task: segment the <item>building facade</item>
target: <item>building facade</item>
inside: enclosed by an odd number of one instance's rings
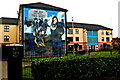
[[[17,21],[18,23],[18,19],[14,18],[8,18],[4,17],[0,18],[1,23],[0,21],[0,44],[9,44],[16,43],[14,44],[19,43],[19,36],[18,38],[19,32],[18,33],[19,30],[18,25]]]
[[[67,41],[69,42],[67,46],[68,47],[68,51],[73,51],[73,49],[74,47],[76,51],[79,51],[86,50],[87,46],[86,47],[87,41],[87,37],[86,39],[87,34],[86,33],[86,29],[80,28],[68,28],[67,31]]]
[[[109,28],[99,25],[93,24],[77,23],[67,22],[67,51],[69,52],[73,52],[73,50],[78,51],[86,51],[88,50],[95,51],[111,48],[112,44],[113,41],[117,40],[115,39],[114,38],[112,42],[112,30],[113,29]],[[0,44],[7,44],[16,43],[20,43],[20,38],[19,40],[20,32],[22,32],[18,29],[20,29],[18,26],[18,19],[14,18],[0,18],[2,22],[0,24]],[[74,24],[74,29],[72,25]]]
[[[120,38],[116,37],[118,38],[112,38],[112,41],[113,49],[120,49]]]
[[[108,29],[109,30],[103,29],[101,30],[99,30],[98,33],[98,37],[99,49],[102,50],[108,49],[112,48],[112,30]]]
[[[67,19],[66,14],[68,10],[66,9],[55,6],[54,6],[47,4],[39,2],[38,3],[22,4],[20,6],[18,21],[19,26],[20,30],[19,29],[20,36],[19,34],[20,42],[21,43],[22,43],[24,47],[24,52],[25,56],[33,55],[34,56],[41,56],[58,55],[65,55],[66,53],[66,43],[65,45],[66,37],[66,29]]]
[[[78,51],[88,51],[86,50],[97,51],[103,49],[105,49],[111,46],[112,44],[111,39],[112,41],[112,29],[99,25],[93,24],[77,23],[68,22],[67,25],[67,45],[68,43],[67,48],[68,52],[72,52],[73,50]],[[73,25],[74,23],[74,27]]]

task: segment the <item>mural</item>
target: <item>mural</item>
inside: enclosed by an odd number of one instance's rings
[[[46,10],[38,9],[28,8],[24,8],[24,17],[23,15],[24,23],[24,31],[23,29],[24,35],[24,42],[25,48],[24,46],[25,50],[24,48],[25,52],[25,55],[42,56],[51,55],[60,55],[65,54],[65,12],[59,11]]]

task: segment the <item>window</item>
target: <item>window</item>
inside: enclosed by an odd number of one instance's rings
[[[106,42],[110,42],[110,38],[108,37],[106,37]]]
[[[82,45],[79,45],[79,49],[82,49]]]
[[[70,42],[73,42],[73,37],[69,37],[66,39]]]
[[[104,41],[104,37],[102,37],[102,41]]]
[[[79,41],[79,37],[76,37],[76,41]]]
[[[104,31],[102,31],[101,34],[104,35]]]
[[[104,47],[102,46],[104,45],[100,45],[100,48]]]
[[[77,51],[79,44],[75,43],[74,46],[75,51]]]
[[[4,26],[4,32],[8,32],[9,30],[9,26]]]
[[[68,34],[73,34],[73,29],[68,29]]]
[[[4,37],[4,42],[9,42],[9,37],[10,36],[6,35]]]
[[[69,45],[68,48],[69,51],[73,51],[73,45]]]
[[[75,29],[75,33],[78,34],[79,34],[79,30],[77,29]]]
[[[109,31],[106,31],[106,35],[109,35]]]

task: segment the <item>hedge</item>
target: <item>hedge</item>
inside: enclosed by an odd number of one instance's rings
[[[96,78],[101,78],[105,76],[105,75],[109,73],[110,74],[120,74],[120,56],[109,56],[105,57],[93,56],[82,57],[78,56],[74,56],[72,57],[64,57],[58,58],[60,57],[55,58],[43,59],[33,61],[32,66],[32,74],[35,80],[65,80],[63,79],[68,80],[80,80],[80,79],[84,80],[88,79],[90,80],[90,79],[92,80]]]

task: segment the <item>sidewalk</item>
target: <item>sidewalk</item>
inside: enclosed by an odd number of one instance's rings
[[[8,72],[7,67],[7,61],[0,61],[1,66],[0,64],[1,69],[1,73],[0,74],[1,74],[0,78],[2,79],[0,80],[7,80],[7,76],[8,78],[7,73],[8,75],[7,70]]]
[[[90,51],[90,55],[96,55],[98,53],[96,52],[91,52]],[[88,56],[89,54],[89,53],[86,53],[82,56]]]

